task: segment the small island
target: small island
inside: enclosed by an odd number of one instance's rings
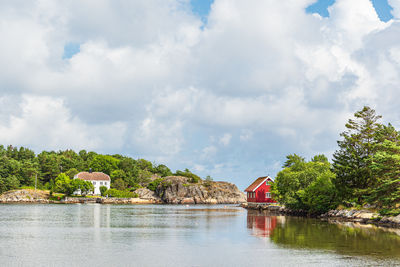
[[[203,179],[186,168],[183,172],[178,170],[174,173],[166,166],[162,164],[158,165],[144,159],[135,159],[120,155],[104,155],[82,150],[77,153],[72,150],[53,152],[44,151],[37,155],[32,150],[22,147],[18,148],[11,145],[7,147],[0,146],[0,197],[0,203],[73,203],[136,204],[231,204],[246,202],[245,195],[232,183],[215,181],[209,176]]]

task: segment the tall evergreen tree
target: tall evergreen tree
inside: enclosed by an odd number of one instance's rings
[[[374,153],[374,148],[377,141],[377,131],[382,128],[382,125],[378,122],[381,116],[376,114],[374,110],[364,105],[364,108],[354,114],[355,119],[350,119],[346,125],[347,130],[340,134],[343,140],[338,141],[339,149],[333,154],[333,169],[336,174],[335,183],[343,199],[348,200],[356,198],[358,202],[362,202],[362,191],[373,183],[372,172],[369,163],[369,159]]]

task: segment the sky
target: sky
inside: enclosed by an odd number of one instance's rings
[[[309,159],[314,155],[323,153],[331,158],[347,120],[365,105],[369,105],[382,115],[385,123],[390,122],[400,130],[400,112],[397,105],[400,93],[400,0],[285,0],[148,0],[138,1],[108,0],[36,1],[17,0],[0,2],[0,144],[30,147],[37,152],[44,150],[83,149],[110,154],[121,154],[169,166],[173,171],[188,168],[201,176],[233,182],[242,190],[257,177],[268,175],[274,177],[284,163],[286,155],[296,153]]]

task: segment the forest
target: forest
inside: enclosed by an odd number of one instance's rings
[[[345,126],[346,130],[340,134],[340,138],[337,142],[338,146],[332,157],[332,164],[325,155],[316,155],[309,161],[296,154],[288,155],[282,169],[277,175],[272,188],[273,196],[281,203],[294,210],[300,210],[315,214],[319,214],[340,206],[347,207],[370,208],[376,209],[383,215],[396,215],[400,213],[400,134],[390,123],[386,125],[381,122],[382,116],[378,115],[372,108],[366,106],[361,110],[355,113],[353,118],[349,119]]]
[[[11,145],[5,147],[0,145],[0,193],[10,190],[19,188],[34,187],[62,193],[69,195],[79,188],[86,193],[91,190],[91,183],[86,183],[83,181],[74,181],[73,177],[79,172],[91,170],[105,173],[110,176],[112,189],[109,190],[110,195],[122,197],[131,197],[133,191],[140,187],[147,187],[154,190],[163,177],[173,175],[177,175],[189,177],[191,182],[195,183],[201,180],[201,178],[187,169],[183,171],[177,170],[174,174],[166,165],[160,164],[156,164],[144,159],[135,159],[117,154],[115,155],[105,155],[82,150],[77,153],[73,150],[57,151],[44,151],[36,155],[34,151],[28,148],[22,147],[15,147]]]

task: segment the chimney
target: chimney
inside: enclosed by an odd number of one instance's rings
[[[92,173],[92,168],[89,168],[89,173]]]

